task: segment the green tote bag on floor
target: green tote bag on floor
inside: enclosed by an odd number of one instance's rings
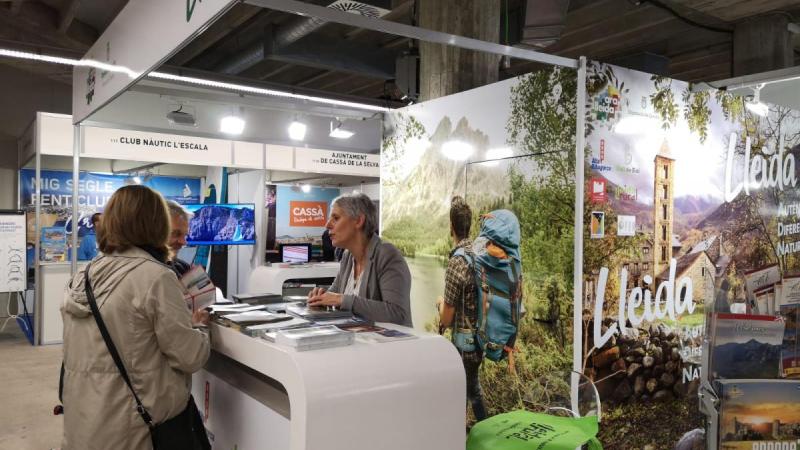
[[[519,410],[491,417],[476,424],[470,431],[467,442],[467,450],[574,450],[581,445],[588,444],[588,450],[602,450],[602,445],[595,437],[599,428],[596,415],[578,418],[564,417]]]

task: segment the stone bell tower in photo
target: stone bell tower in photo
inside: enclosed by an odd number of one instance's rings
[[[672,257],[672,243],[674,203],[674,161],[667,143],[666,138],[654,160],[655,173],[654,178],[653,222],[654,226],[653,233],[653,274],[657,275],[669,267],[669,262]]]

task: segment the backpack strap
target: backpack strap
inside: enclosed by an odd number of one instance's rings
[[[89,278],[89,270],[91,266],[91,262],[87,265],[84,276],[85,293],[94,318],[108,350],[112,357],[119,372],[133,396],[137,405],[137,410],[148,428],[152,429],[154,425],[151,417],[132,386],[131,382],[122,360],[105,325],[96,302]]]

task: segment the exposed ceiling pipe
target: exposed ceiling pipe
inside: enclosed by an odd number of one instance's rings
[[[521,45],[541,49],[548,47],[559,40],[565,27],[566,19],[570,1],[568,0],[528,0],[526,4],[525,15],[525,23],[522,30]]]
[[[266,58],[273,49],[282,49],[309,35],[323,26],[327,21],[316,17],[304,17],[295,19],[275,30],[272,34],[259,41],[252,44],[237,54],[219,64],[215,69],[216,72],[231,75],[239,74]],[[379,8],[390,8],[391,3],[384,0],[362,0],[345,3],[357,4],[363,4],[367,7],[372,6]],[[330,7],[336,7],[342,10],[342,6],[336,4],[341,2],[327,0],[312,2],[326,4]]]

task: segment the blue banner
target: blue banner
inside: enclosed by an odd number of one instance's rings
[[[110,175],[87,172],[81,172],[79,176],[78,202],[79,206],[101,209],[117,189],[125,185],[134,182],[134,178],[123,175]],[[153,176],[149,178],[145,177],[140,183],[148,186],[161,193],[164,198],[173,200],[181,204],[200,203],[201,180],[196,178]],[[59,208],[72,207],[72,172],[60,171],[41,170],[41,207],[46,208],[50,207]],[[29,169],[20,169],[21,199],[23,206],[33,206],[35,202],[36,191],[35,186],[35,170]]]

